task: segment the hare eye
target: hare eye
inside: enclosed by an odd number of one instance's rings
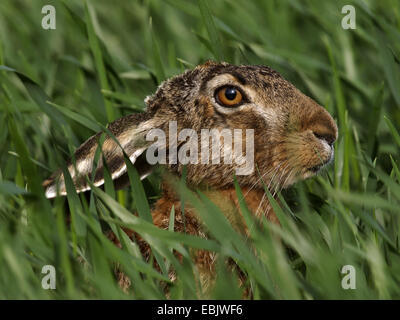
[[[224,106],[230,106],[228,107],[236,106],[242,102],[243,98],[243,97],[240,91],[236,88],[232,86],[229,86],[218,89],[216,95],[217,101]]]

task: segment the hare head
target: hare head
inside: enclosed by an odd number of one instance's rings
[[[315,174],[333,158],[333,144],[337,137],[337,126],[327,111],[311,99],[303,94],[277,72],[265,66],[233,65],[225,63],[208,62],[162,83],[154,95],[146,98],[147,109],[145,113],[128,115],[110,124],[105,138],[101,147],[103,156],[94,169],[93,164],[101,133],[94,135],[79,147],[75,153],[74,160],[69,162],[68,169],[78,191],[88,190],[87,175],[97,187],[104,183],[103,173],[105,161],[113,180],[122,180],[127,170],[124,158],[124,152],[136,167],[142,178],[148,174],[154,161],[149,161],[150,154],[174,174],[180,175],[186,165],[187,181],[194,186],[206,185],[217,188],[224,188],[233,184],[235,172],[244,165],[242,152],[245,145],[249,147],[245,153],[252,155],[247,159],[253,162],[245,174],[237,174],[237,179],[240,185],[262,188],[264,183],[275,188],[284,188],[301,179],[305,179]],[[43,183],[48,198],[66,194],[63,172],[59,171]],[[238,147],[240,152],[234,149],[232,141],[220,132],[233,132],[232,138],[239,139]],[[222,161],[215,161],[215,151],[224,150]],[[224,147],[212,145],[212,141],[222,142]],[[187,161],[188,157],[178,157],[189,153],[191,161]],[[209,155],[204,157],[204,151]]]

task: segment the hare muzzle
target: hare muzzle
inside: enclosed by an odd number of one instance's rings
[[[333,145],[337,138],[338,132],[335,122],[329,113],[322,107],[307,97],[307,107],[303,109],[300,119],[300,132],[298,132],[297,137],[292,138],[292,143],[297,145],[291,147],[290,157],[291,156],[297,159],[297,164],[299,174],[298,179],[305,179],[314,175],[320,171],[323,167],[332,161],[334,153],[334,149]]]

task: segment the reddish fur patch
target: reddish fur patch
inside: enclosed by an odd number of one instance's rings
[[[205,231],[200,220],[196,215],[195,211],[185,203],[185,212],[183,218],[181,210],[181,202],[177,196],[168,185],[164,184],[163,195],[156,203],[152,212],[152,216],[154,225],[162,229],[168,229],[171,209],[174,205],[175,215],[174,232],[184,232],[195,236],[206,237]],[[209,288],[214,280],[215,274],[215,253],[204,250],[193,249],[191,252],[201,280],[203,287]],[[257,211],[257,218],[261,217],[265,213],[267,218],[271,222],[279,225],[279,221],[265,197],[261,207],[260,204],[265,194],[263,190],[250,190],[244,187],[242,190],[248,208],[255,215]],[[135,239],[139,246],[142,254],[148,261],[151,254],[150,246],[136,233],[128,229],[124,229],[128,236]],[[216,191],[219,195],[234,206],[240,212],[239,204],[234,187]],[[239,270],[239,280],[242,285],[245,281],[245,277]],[[242,229],[246,235],[248,233],[242,215]],[[120,245],[116,237],[110,235],[110,239],[118,246]],[[174,253],[180,261],[182,257],[179,253]],[[155,261],[154,266],[157,270],[161,270]],[[122,282],[119,272],[117,272],[119,282]],[[231,267],[237,268],[232,261]],[[171,273],[171,278],[175,278],[175,274]],[[246,289],[247,297],[249,293]]]

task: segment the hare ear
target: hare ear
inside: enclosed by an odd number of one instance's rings
[[[137,168],[142,179],[149,174],[149,166],[146,161],[136,161],[139,157],[147,148],[151,143],[146,140],[146,135],[150,129],[156,128],[161,124],[160,120],[152,118],[146,113],[141,114],[132,114],[117,120],[109,125],[108,130],[112,133],[113,137],[107,136],[102,145],[102,151],[103,157],[100,158],[95,172],[94,181],[92,178],[93,164],[99,140],[101,136],[102,132],[96,134],[83,143],[75,152],[75,164],[70,161],[68,164],[68,169],[78,193],[90,189],[86,177],[93,181],[95,186],[100,186],[104,184],[104,166],[103,159],[105,159],[108,168],[111,174],[111,179],[119,181],[119,184],[124,183],[127,170],[124,158],[124,151],[132,163],[137,164],[142,167]],[[60,169],[48,179],[44,181],[43,185],[46,189],[45,194],[47,198],[52,198],[58,195],[66,195],[66,188],[63,174]],[[118,143],[114,140],[114,136],[118,141]]]

